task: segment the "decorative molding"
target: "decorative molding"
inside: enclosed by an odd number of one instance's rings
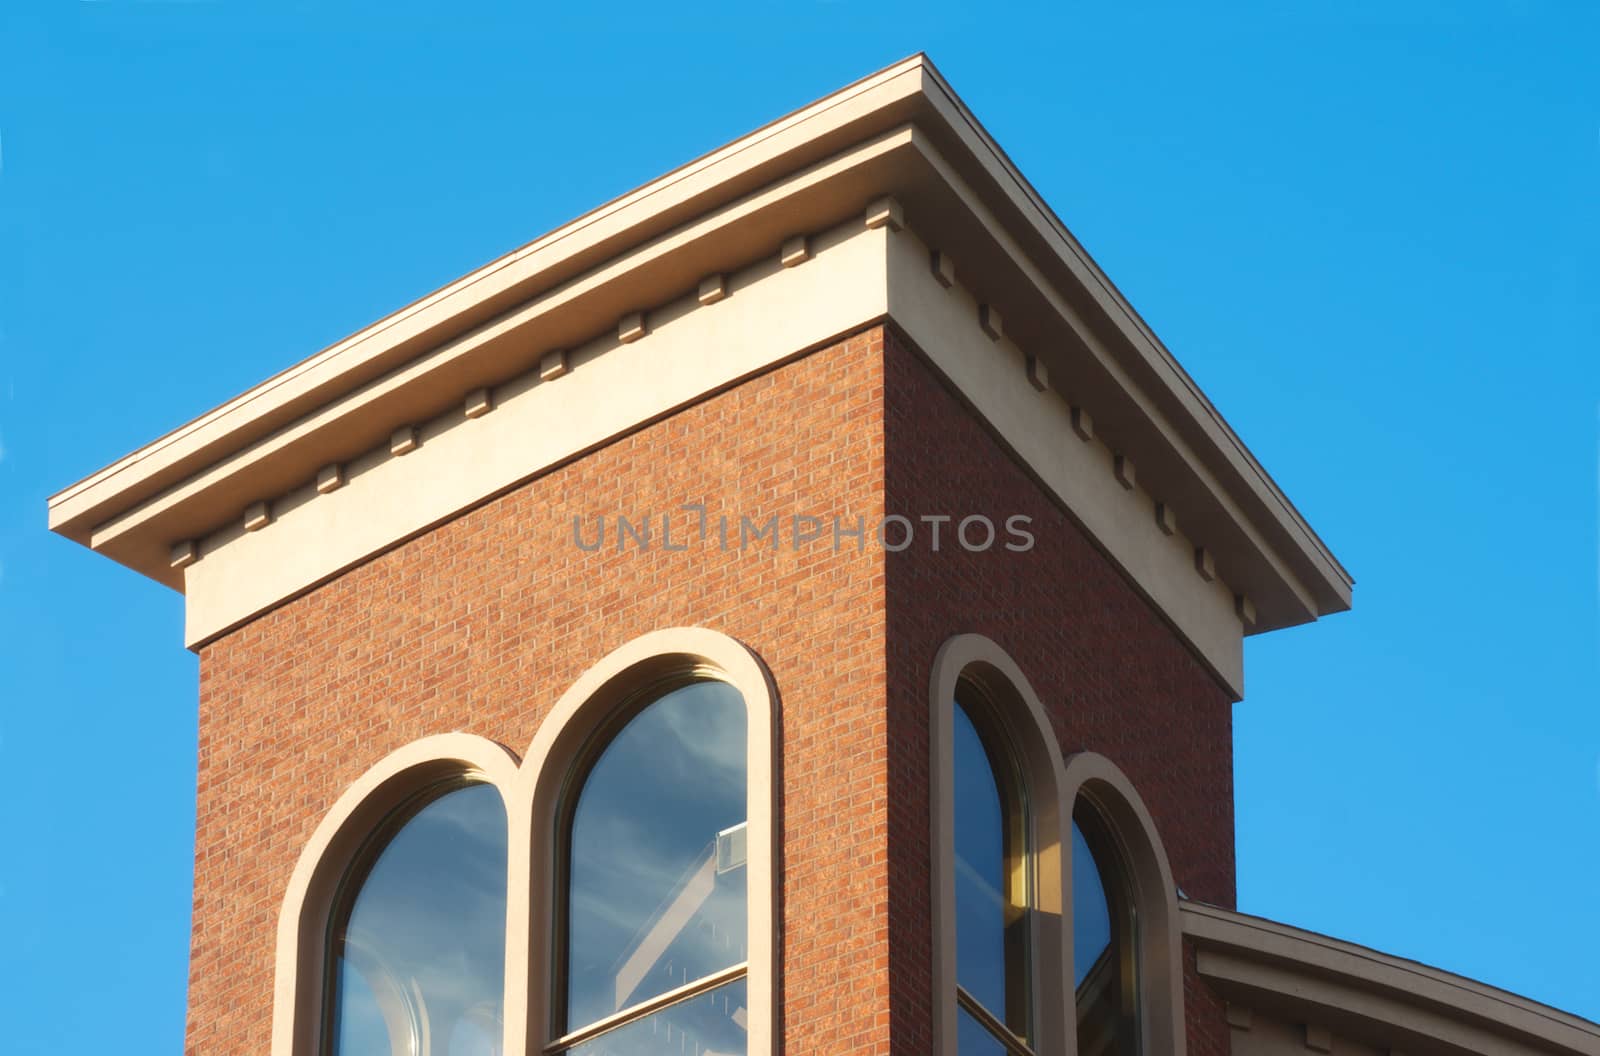
[[[539,362],[538,371],[539,378],[544,381],[552,381],[566,374],[569,370],[566,350],[553,350],[545,354]]]
[[[325,495],[329,494],[344,486],[345,482],[344,468],[341,464],[335,463],[323,467],[318,472],[315,485],[317,493]]]
[[[1037,391],[1043,392],[1049,390],[1049,373],[1047,365],[1036,355],[1029,354],[1025,358],[1025,368],[1029,383]]]
[[[466,418],[471,419],[479,418],[489,413],[493,408],[492,390],[487,387],[480,387],[468,393],[464,401],[463,412]]]
[[[1004,337],[1004,330],[1003,319],[999,310],[987,303],[979,305],[978,314],[979,325],[982,330],[991,340],[998,341]]]
[[[1083,441],[1090,442],[1095,439],[1095,431],[1093,419],[1089,412],[1081,407],[1074,406],[1070,408],[1070,418],[1072,431]]]
[[[407,425],[394,430],[390,437],[389,448],[391,454],[398,457],[409,454],[417,450],[421,442],[418,430],[415,426]]]
[[[1134,490],[1136,486],[1136,476],[1135,467],[1131,459],[1123,454],[1115,454],[1113,461],[1113,474],[1118,483],[1126,490]]]
[[[623,316],[618,325],[618,340],[625,344],[637,341],[647,334],[645,314],[641,311],[634,311]]]
[[[468,426],[457,403],[419,426],[421,447],[405,459],[393,459],[384,447],[350,460],[347,486],[323,502],[305,504],[289,494],[276,530],[253,537],[226,530],[203,538],[205,575],[186,581],[186,644],[196,646],[392,544],[655,417],[782,362],[800,348],[817,347],[854,333],[887,314],[883,247],[892,237],[853,221],[807,237],[820,266],[785,270],[769,257],[727,278],[741,292],[711,312],[701,309],[695,288],[680,292],[678,300],[648,310],[660,323],[642,341],[618,345],[612,323],[575,347],[547,353],[538,372],[526,371],[495,384],[494,413]],[[561,389],[544,387],[559,376]]]
[[[723,274],[716,274],[703,279],[699,285],[697,296],[698,303],[704,307],[721,301],[728,296],[727,276]]]
[[[864,223],[861,203],[890,197],[923,223],[926,245],[942,247],[918,265],[942,265],[954,250],[986,300],[1004,290],[1006,319],[1061,382],[1070,377],[1075,405],[1094,406],[1103,431],[1136,457],[1151,487],[1183,498],[1188,520],[1208,524],[1209,543],[1261,612],[1258,630],[1290,625],[1348,607],[1350,579],[1196,387],[1029,186],[929,62],[919,57],[895,65],[645,186],[523,247],[284,372],[49,499],[51,528],[178,590],[191,580],[169,564],[171,543],[221,533],[250,498],[287,492],[329,459],[380,442],[390,422],[425,422],[460,405],[449,395],[516,378],[536,364],[539,348],[577,346],[637,305],[664,304],[683,292],[684,277],[743,267],[794,231]]]
[[[784,268],[792,268],[812,258],[812,253],[809,242],[809,238],[805,235],[796,235],[785,240],[781,248],[780,257],[780,262]]]
[[[272,520],[270,505],[264,501],[257,501],[246,508],[243,517],[243,527],[246,532],[257,532],[268,526]]]
[[[893,197],[885,197],[872,202],[866,210],[864,221],[868,229],[886,228],[892,232],[899,232],[904,226],[904,212],[899,200]]]
[[[1157,526],[1165,535],[1171,536],[1177,532],[1178,521],[1175,513],[1170,505],[1164,502],[1157,502],[1154,507]]]
[[[197,543],[193,540],[186,540],[174,544],[171,549],[170,563],[172,568],[177,569],[186,568],[198,561],[200,555]]]

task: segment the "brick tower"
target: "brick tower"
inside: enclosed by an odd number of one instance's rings
[[[572,222],[304,361],[51,499],[51,528],[185,594],[187,645],[201,656],[198,809],[188,1048],[194,1054],[469,1056],[478,1053],[1147,1053],[1467,1051],[1464,1030],[1515,1051],[1595,1051],[1579,1020],[1539,1019],[1508,995],[1396,997],[1457,986],[1439,973],[1395,983],[1406,963],[1234,913],[1231,706],[1243,695],[1242,638],[1349,608],[1351,579],[1197,388],[926,60],[918,56],[873,75]],[[694,845],[672,860],[678,827]]]

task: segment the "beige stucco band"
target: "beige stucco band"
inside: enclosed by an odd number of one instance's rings
[[[312,1056],[324,1050],[322,1005],[325,999],[329,927],[339,885],[374,829],[411,796],[433,784],[456,777],[469,777],[496,787],[505,803],[508,819],[517,816],[513,792],[518,762],[509,750],[487,739],[462,733],[448,733],[420,739],[393,752],[376,764],[338,798],[301,852],[282,903],[278,925],[271,1056]],[[508,872],[508,901],[514,901],[527,884],[512,871]]]
[[[1036,888],[1033,909],[1031,974],[1036,1052],[1077,1056],[1073,978],[1072,857],[1069,841],[1073,807],[1082,797],[1094,807],[1111,831],[1128,872],[1129,893],[1140,922],[1137,939],[1139,1028],[1143,1051],[1184,1056],[1185,1041],[1180,928],[1175,884],[1154,822],[1131,782],[1111,761],[1095,753],[1078,753],[1063,759],[1044,706],[1019,666],[996,642],[982,635],[962,634],[949,638],[936,655],[930,680],[931,878],[934,1056],[956,1056],[956,967],[953,734],[956,687],[964,678],[983,688],[1016,751],[1030,807],[1029,842]]]
[[[520,767],[511,751],[486,739],[457,732],[427,737],[389,754],[340,796],[303,849],[285,895],[279,918],[271,1056],[313,1056],[324,1051],[323,1027],[329,927],[339,885],[377,824],[411,796],[438,781],[465,775],[494,786],[504,799],[508,825],[504,1053],[538,1052],[553,1040],[551,1011],[556,903],[556,848],[559,801],[578,750],[628,697],[666,676],[687,673],[723,680],[739,691],[747,707],[748,1051],[754,1056],[775,1052],[779,902],[774,846],[777,812],[777,693],[767,668],[751,650],[726,635],[704,628],[670,628],[646,634],[609,654],[572,685],[549,711]]]

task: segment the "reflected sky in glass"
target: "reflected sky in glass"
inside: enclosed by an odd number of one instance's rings
[[[1004,1020],[1007,965],[1005,936],[1006,916],[1005,820],[1000,792],[985,747],[965,710],[958,702],[954,710],[954,828],[957,961],[957,983],[997,1018]]]
[[[964,1008],[959,1008],[957,1015],[957,1056],[1009,1056],[1006,1047],[983,1026]]]
[[[566,1031],[572,1031],[622,1009],[746,960],[746,871],[741,854],[730,867],[718,869],[717,836],[746,822],[746,709],[739,692],[723,682],[696,682],[664,694],[633,718],[604,749],[585,780],[572,818],[570,851]]]
[[[699,996],[675,1004],[569,1050],[571,1056],[741,1056],[747,1055],[747,985],[745,979],[738,979]]]
[[[389,840],[373,862],[341,926],[335,928],[332,947],[337,961],[331,1053],[338,1056],[410,1056],[423,1033],[438,1040],[462,1038],[460,1056],[495,1056],[499,1051],[499,1026],[503,996],[507,823],[503,804],[495,788],[480,784],[448,790],[422,807]]]
[[[1075,987],[1080,984],[1111,943],[1111,920],[1102,877],[1098,865],[1078,824],[1074,822],[1072,827],[1073,881],[1073,916]]]

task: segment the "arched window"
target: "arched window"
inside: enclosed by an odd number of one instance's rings
[[[779,893],[776,870],[778,697],[770,674],[755,652],[728,636],[703,628],[669,628],[643,635],[608,654],[567,689],[544,716],[525,761],[494,741],[461,732],[426,736],[385,755],[337,798],[303,848],[280,907],[271,1056],[530,1056],[534,1054],[767,1056],[776,1048]]]
[[[1030,912],[1035,881],[1028,838],[1027,800],[1016,755],[992,708],[975,686],[963,682],[958,688],[953,717],[953,747],[956,961],[959,1055],[1024,1051],[1032,1038]]]
[[[563,837],[557,860],[563,886],[555,1007],[558,1041],[545,1051],[595,1056],[644,1056],[667,1052],[704,1056],[743,1056],[748,1045],[747,713],[744,697],[725,681],[698,679],[657,687],[626,702],[583,751],[563,803]]]
[[[948,639],[935,658],[929,687],[934,1056],[1021,1056],[1062,1053],[1071,1056],[1181,1056],[1185,1051],[1180,927],[1175,884],[1151,816],[1127,777],[1105,757],[1085,751],[1064,759],[1045,708],[1017,664],[992,639],[964,633]]]
[[[1128,874],[1110,828],[1091,803],[1081,798],[1075,807],[1073,821],[1073,914],[1075,1002],[1079,1056],[1136,1056],[1139,1051],[1139,1015],[1136,1000],[1139,989],[1135,906]]]
[[[326,1022],[322,1034],[326,1056],[499,1056],[502,1043],[508,822],[500,792],[491,785],[462,778],[433,784],[402,803],[381,820],[355,858],[336,895],[329,934]]]

